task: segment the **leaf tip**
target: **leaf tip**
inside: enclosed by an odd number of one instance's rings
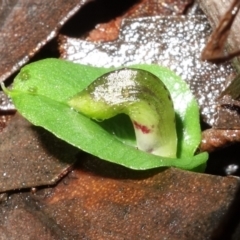
[[[9,95],[10,91],[6,88],[4,82],[0,82],[1,87],[3,91],[6,95]]]

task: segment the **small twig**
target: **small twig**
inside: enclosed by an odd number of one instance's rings
[[[211,35],[208,42],[206,46],[203,50],[201,56],[202,60],[206,60],[210,61],[221,62],[229,60],[236,56],[240,55],[240,50],[228,54],[224,54],[224,49],[226,41],[230,31],[230,29],[237,14],[240,8],[240,1],[238,0],[234,0],[230,8],[225,14],[216,28]]]

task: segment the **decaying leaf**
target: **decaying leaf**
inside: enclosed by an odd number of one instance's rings
[[[219,240],[230,239],[234,240],[239,238],[239,235],[236,230],[238,230],[239,220],[239,215],[240,207],[239,209],[240,194],[240,190],[239,186],[236,193],[234,199],[230,205],[228,210],[220,222],[218,226],[213,232],[211,236],[211,239],[214,240]]]
[[[81,162],[69,176],[64,179],[53,189],[38,190],[34,195],[28,193],[14,194],[7,200],[7,204],[0,205],[1,236],[5,239],[25,239],[29,237],[53,240],[62,239],[114,239],[179,239],[183,240],[194,239],[198,240],[207,239],[216,227],[223,214],[227,211],[227,207],[233,198],[239,182],[238,178],[226,178],[201,174],[193,174],[189,172],[173,169],[164,170],[160,173],[153,171],[137,172],[84,156]],[[25,230],[26,222],[28,222],[28,226]]]
[[[202,136],[202,142],[200,146],[199,145],[200,151],[204,151],[211,152],[215,151],[221,148],[237,142],[240,142],[240,130],[229,130],[217,129],[211,128],[213,129],[210,129],[203,131]]]
[[[110,240],[123,239],[157,239],[186,240],[193,239],[197,240],[208,239],[212,232],[216,227],[223,214],[227,211],[227,207],[233,198],[239,182],[238,178],[226,178],[202,174],[195,174],[174,169],[166,169],[157,174],[156,170],[140,172],[133,171],[85,156],[77,168],[50,192],[45,193],[41,190],[34,195],[24,194],[17,196],[12,195],[5,207],[0,208],[0,218],[3,228],[3,234],[8,234],[9,239],[19,236],[24,222],[28,221],[29,225],[23,236],[27,233],[34,238],[38,233],[48,239],[106,239]],[[15,229],[8,233],[8,229]],[[18,208],[13,207],[18,203]],[[15,221],[21,217],[21,221]],[[36,232],[31,231],[33,228]]]
[[[2,0],[0,3],[0,53],[1,51],[0,60],[1,63],[0,68],[0,81],[3,81],[22,66],[29,61],[30,58],[38,52],[40,48],[56,36],[59,29],[73,14],[77,12],[86,1],[76,0],[70,0],[66,1],[62,0],[45,1],[39,0],[33,0],[29,1],[23,0]]]
[[[210,61],[219,62],[226,61],[231,59],[236,56],[240,55],[240,51],[238,47],[239,35],[233,34],[239,31],[239,26],[235,24],[234,26],[234,21],[239,22],[239,17],[237,17],[240,7],[240,3],[238,0],[234,0],[228,8],[228,9],[223,16],[219,21],[217,26],[210,37],[208,42],[202,53],[202,58]],[[238,101],[239,95],[240,81],[239,75],[232,79],[229,85],[223,90],[219,96],[218,101],[218,107],[216,110],[216,119],[213,126],[216,128],[227,129],[226,133],[221,135],[221,140],[218,145],[219,148],[222,142],[230,142],[232,138],[223,139],[225,135],[226,138],[228,130],[233,129],[240,129],[240,119],[239,110],[240,102]],[[215,11],[219,11],[222,7],[219,3],[215,2],[215,5],[211,3],[210,5],[214,11],[209,11],[206,7],[208,1],[201,1],[203,8],[207,13],[207,14],[211,14],[212,18],[216,18]],[[236,66],[239,72],[239,62],[235,62]],[[226,53],[226,47],[228,50]],[[232,143],[236,141],[234,139]],[[218,137],[220,135],[217,133]],[[216,19],[215,20],[216,25]]]
[[[40,128],[34,127],[25,119],[18,114],[17,113],[13,119],[3,131],[0,135],[0,150],[1,154],[0,163],[0,192],[16,189],[33,187],[43,185],[51,185],[55,183],[64,175],[69,171],[71,166],[76,161],[76,155],[79,150],[71,146],[60,140],[48,132]]]

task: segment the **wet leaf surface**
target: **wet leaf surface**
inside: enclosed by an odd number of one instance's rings
[[[200,56],[202,50],[211,31],[206,19],[204,16],[183,16],[179,17],[175,16],[169,16],[167,17],[155,17],[132,19],[125,19],[122,24],[119,37],[116,41],[100,43],[90,42],[73,38],[63,37],[61,44],[61,48],[62,58],[78,63],[107,67],[116,66],[124,66],[134,64],[141,62],[150,63],[156,63],[160,65],[168,67],[179,75],[190,84],[191,89],[197,98],[200,106],[203,119],[211,126],[214,122],[214,115],[216,111],[216,100],[224,86],[229,75],[234,75],[234,71],[229,63],[218,65],[204,61],[201,61]]]
[[[40,128],[32,126],[29,122],[18,114],[16,115],[0,135],[0,150],[1,154],[0,163],[0,192],[16,189],[27,188],[42,185],[48,185],[56,183],[59,179],[69,171],[69,169],[76,159],[77,149],[58,139],[50,133]]]
[[[33,0],[29,1],[23,0],[4,0],[0,2],[0,53],[1,51],[0,60],[1,63],[0,68],[0,81],[3,81],[22,66],[29,61],[30,58],[34,55],[48,42],[56,36],[58,31],[61,27],[72,15],[78,11],[82,4],[87,1],[73,0],[66,1],[62,0],[55,0],[50,2],[38,0]]]
[[[136,172],[121,167],[84,156],[79,166],[65,179],[52,190],[40,190],[35,195],[24,193],[10,196],[5,206],[4,201],[0,208],[0,220],[4,239],[29,239],[24,237],[30,237],[41,236],[41,239],[127,239],[204,239],[209,239],[210,234],[217,225],[222,215],[226,212],[228,204],[233,198],[239,180],[235,178],[225,178],[201,174],[196,174],[174,169],[166,169],[159,173],[152,171]],[[26,222],[28,222],[28,228],[24,228]]]

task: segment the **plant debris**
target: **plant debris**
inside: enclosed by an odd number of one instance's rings
[[[0,29],[0,53],[1,51],[0,60],[1,63],[0,68],[0,82],[3,81],[10,76],[10,75],[18,70],[26,63],[48,42],[55,37],[62,26],[71,16],[75,14],[86,1],[80,0],[55,0],[50,2],[35,0],[10,0],[12,1],[4,0],[0,4],[0,20],[1,24]]]
[[[0,192],[3,192],[16,189],[27,188],[45,185],[52,185],[54,184],[71,169],[71,167],[76,160],[76,154],[80,151],[60,140],[42,128],[34,127],[25,119],[18,114],[16,114],[5,129],[0,133],[0,150],[1,154],[0,163]]]

